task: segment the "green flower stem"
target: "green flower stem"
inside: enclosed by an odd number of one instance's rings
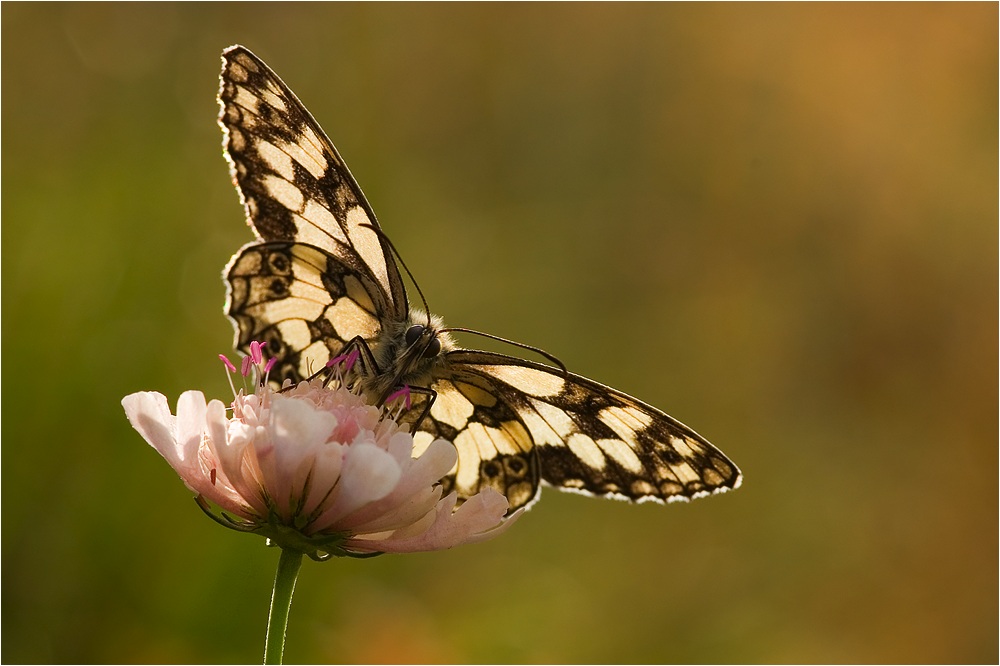
[[[303,553],[289,549],[282,549],[275,578],[269,614],[267,632],[265,642],[264,664],[281,664],[282,662],[287,624],[290,607],[298,572],[302,563]]]

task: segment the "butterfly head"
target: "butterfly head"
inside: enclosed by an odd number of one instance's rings
[[[381,390],[390,390],[402,385],[419,386],[428,386],[433,371],[440,364],[444,363],[444,354],[456,348],[454,341],[444,329],[441,318],[413,309],[405,320],[387,328],[383,333],[382,344],[378,345],[377,361],[382,371],[379,378],[387,384]]]
[[[432,359],[440,354],[442,348],[441,341],[432,328],[422,324],[414,324],[407,329],[404,335],[404,340],[408,349],[413,348],[415,352],[419,351],[420,358],[427,359]]]

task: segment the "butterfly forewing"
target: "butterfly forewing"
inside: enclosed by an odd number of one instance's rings
[[[224,51],[219,100],[225,152],[250,225],[263,241],[284,241],[311,246],[312,250],[275,250],[271,256],[287,255],[290,268],[316,262],[301,255],[326,254],[326,266],[318,267],[320,275],[340,274],[339,284],[361,309],[373,313],[377,324],[405,319],[407,312],[405,289],[367,201],[332,143],[298,99],[262,61],[238,45]],[[233,279],[262,284],[274,274],[267,262],[257,261],[259,252],[248,246],[231,263],[227,274],[232,292],[227,312],[239,323],[238,346],[245,351],[255,329],[270,331],[269,343],[282,344],[287,358],[280,359],[284,375],[295,378],[305,360],[327,361],[321,348],[332,349],[357,336],[374,339],[367,319],[362,317],[356,330],[346,303],[338,307],[335,301],[344,294],[293,296],[294,302],[282,305],[280,292],[248,291],[269,304],[250,312],[239,297],[243,291]],[[325,345],[313,346],[329,332],[329,323],[335,329]],[[284,286],[301,286],[311,281],[294,279]],[[315,316],[316,308],[329,308],[322,316]],[[353,275],[353,285],[344,284],[346,275]],[[298,315],[293,307],[307,304]],[[252,275],[257,265],[262,271],[259,276]],[[361,289],[346,289],[360,284]]]
[[[349,344],[362,352],[354,371],[360,390],[376,403],[386,398],[388,389],[404,384],[412,387],[413,404],[400,420],[414,430],[416,455],[437,436],[454,442],[459,454],[455,469],[442,483],[464,500],[490,486],[506,494],[512,510],[532,503],[543,482],[559,488],[638,501],[687,499],[738,487],[742,478],[734,463],[695,432],[655,408],[591,380],[541,364],[502,355],[456,348],[435,318],[410,312],[400,273],[369,204],[332,143],[298,99],[263,62],[243,47],[235,46],[224,51],[219,99],[226,157],[257,242],[244,246],[227,266],[227,312],[237,327],[237,347],[248,352],[251,340],[267,341],[266,353],[279,359],[271,377],[297,380],[310,376]],[[431,330],[437,346],[429,359],[410,353],[406,333],[419,322],[421,330]],[[428,336],[413,335],[428,344]]]

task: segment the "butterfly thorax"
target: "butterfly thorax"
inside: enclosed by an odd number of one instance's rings
[[[413,308],[405,321],[387,326],[382,332],[373,348],[374,359],[378,366],[378,371],[370,374],[363,380],[363,391],[379,404],[394,391],[404,386],[428,388],[436,369],[445,363],[445,353],[456,348],[454,341],[443,328],[442,319]]]

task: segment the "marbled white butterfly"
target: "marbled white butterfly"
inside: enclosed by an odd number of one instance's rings
[[[271,377],[298,380],[309,376],[346,350],[357,351],[355,369],[359,388],[373,404],[381,404],[402,387],[413,387],[413,397],[424,404],[406,413],[419,415],[414,436],[418,450],[438,436],[454,442],[460,457],[445,486],[464,499],[491,485],[507,496],[512,509],[533,503],[543,482],[561,489],[639,501],[685,500],[739,487],[741,472],[725,455],[692,430],[657,409],[623,393],[560,368],[500,354],[459,348],[439,319],[410,307],[394,254],[370,206],[335,147],[300,101],[269,67],[247,49],[236,45],[224,51],[219,100],[225,152],[249,222],[258,239],[240,249],[224,271],[228,287],[226,311],[237,327],[236,346],[246,353],[252,340],[266,340],[266,352],[277,359]]]

